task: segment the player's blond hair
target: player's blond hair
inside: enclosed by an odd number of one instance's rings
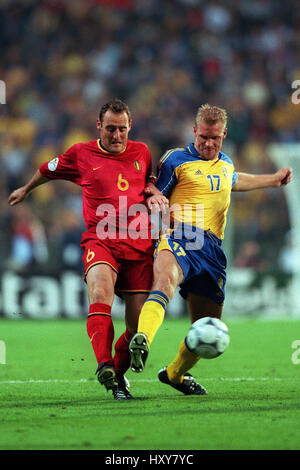
[[[198,110],[195,121],[196,123],[197,128],[202,120],[208,124],[214,124],[217,122],[221,121],[223,124],[225,130],[227,123],[227,113],[225,109],[214,106],[212,106],[208,104],[204,104],[198,108]]]

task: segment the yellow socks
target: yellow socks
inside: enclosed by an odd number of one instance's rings
[[[152,342],[157,331],[161,325],[163,321],[165,313],[166,308],[169,300],[167,296],[163,293],[159,291],[152,291],[149,296],[144,305],[141,311],[138,324],[138,333],[144,333],[147,337],[149,347]]]
[[[182,383],[184,376],[184,374],[188,371],[197,363],[200,358],[188,350],[183,339],[180,344],[178,353],[170,365],[166,368],[168,377],[171,382],[178,383]]]
[[[146,335],[149,347],[152,342],[156,333],[163,322],[165,312],[169,299],[165,294],[159,291],[152,291],[143,306],[140,314],[137,331]],[[188,371],[197,363],[200,358],[188,350],[183,339],[180,344],[178,353],[172,362],[167,368],[167,374],[170,381],[176,383],[182,383],[184,378],[184,374]]]

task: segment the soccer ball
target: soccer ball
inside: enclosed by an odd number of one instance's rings
[[[193,323],[190,328],[185,339],[185,343],[188,349],[196,355],[206,359],[214,358],[222,354],[228,346],[230,341],[228,328],[221,320],[211,317],[204,317]]]

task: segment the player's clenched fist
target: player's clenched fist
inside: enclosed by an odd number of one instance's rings
[[[278,180],[277,186],[286,185],[291,181],[292,177],[292,169],[290,168],[282,168],[276,172],[275,175],[277,178],[277,182]]]

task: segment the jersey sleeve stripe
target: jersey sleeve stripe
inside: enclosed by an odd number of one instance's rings
[[[160,161],[160,165],[162,165],[173,151],[175,150],[172,149],[170,150],[169,150],[161,157]]]
[[[160,166],[166,161],[171,154],[175,152],[180,150],[181,151],[184,149],[182,148],[177,148],[169,150],[161,157],[160,162]]]
[[[170,179],[166,185],[162,188],[159,188],[161,192],[165,195],[168,194],[169,188],[173,186],[174,184],[174,180],[177,180],[176,175],[173,173]]]

